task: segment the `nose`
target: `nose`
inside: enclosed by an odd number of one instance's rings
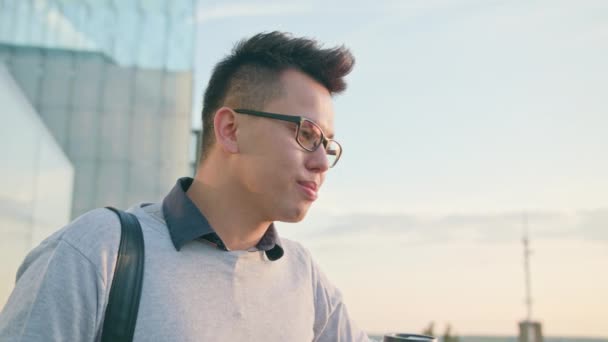
[[[306,168],[311,171],[318,173],[322,173],[326,172],[329,168],[329,161],[325,150],[323,145],[321,145],[313,152],[308,152],[308,156],[306,164]]]

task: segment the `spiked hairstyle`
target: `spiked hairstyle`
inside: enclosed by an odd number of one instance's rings
[[[234,108],[248,108],[262,110],[267,102],[283,94],[280,79],[281,73],[288,69],[294,69],[306,74],[324,86],[332,95],[340,93],[346,89],[344,78],[352,69],[355,61],[350,51],[343,46],[327,49],[322,47],[314,40],[306,38],[297,38],[282,32],[275,31],[267,33],[261,33],[237,43],[230,54],[221,60],[214,68],[204,96],[202,113],[203,129],[200,161],[204,160],[215,140],[213,123],[215,112],[224,105]]]

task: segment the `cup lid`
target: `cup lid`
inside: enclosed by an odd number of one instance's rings
[[[388,342],[411,341],[419,341],[434,342],[438,340],[435,337],[426,335],[415,334],[399,333],[395,333],[393,334],[388,334],[384,336],[384,342]]]

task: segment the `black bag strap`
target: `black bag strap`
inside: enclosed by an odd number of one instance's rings
[[[144,265],[144,241],[141,227],[136,216],[111,207],[106,207],[118,215],[121,223],[121,237],[114,274],[112,282],[102,330],[101,342],[129,342],[133,340],[134,330],[137,318],[141,293]]]

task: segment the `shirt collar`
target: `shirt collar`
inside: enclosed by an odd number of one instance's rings
[[[162,205],[162,209],[174,247],[179,251],[185,244],[193,240],[210,236],[215,240],[219,241],[218,247],[222,248],[223,244],[205,217],[186,194],[193,181],[191,177],[184,177],[177,180],[176,184],[164,199]],[[274,261],[282,257],[284,253],[283,249],[280,245],[280,239],[273,223],[268,228],[261,239],[256,246],[257,250],[264,250],[268,259]]]

